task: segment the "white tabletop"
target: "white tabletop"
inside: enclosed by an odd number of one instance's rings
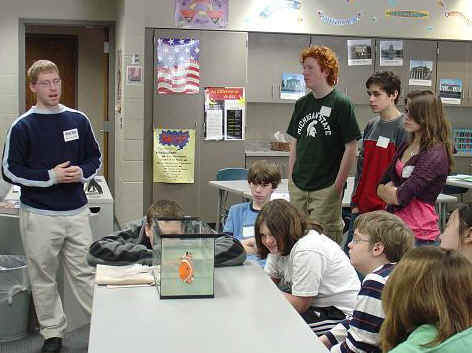
[[[215,187],[244,197],[250,199],[252,198],[247,180],[234,180],[230,181],[209,181],[210,185]],[[350,207],[351,197],[354,185],[354,177],[347,177],[347,186],[343,196],[342,205],[344,207]],[[280,184],[274,191],[274,193],[288,193],[288,179],[282,179]]]
[[[461,180],[465,177],[467,177],[472,178],[472,176],[464,175],[460,175],[458,176],[449,176],[448,175],[446,184],[448,185],[455,186],[463,187],[468,189],[472,189],[472,182]]]
[[[244,196],[246,198],[251,199],[252,197],[247,180],[234,180],[232,181],[209,181],[210,185],[215,187],[235,194]],[[348,177],[347,182],[347,186],[343,196],[342,207],[350,207],[351,198],[354,185],[354,177]],[[441,203],[441,202],[445,203],[456,202],[457,198],[455,196],[443,194],[439,194],[436,202]],[[288,179],[282,179],[278,187],[273,193],[288,193]],[[472,188],[472,182],[449,181],[449,176],[447,185],[454,185]]]
[[[95,176],[95,179],[102,189],[102,193],[94,192],[85,192],[88,200],[88,205],[92,207],[93,206],[99,204],[104,204],[113,203],[113,198],[109,189],[106,181],[103,176]],[[21,191],[20,192],[20,187],[9,184],[10,185],[9,190],[6,196],[5,195],[5,200],[19,200]],[[87,185],[86,183],[84,189]]]
[[[306,353],[329,352],[316,337],[308,326],[283,296],[279,290],[257,264],[249,262],[242,266],[219,268],[215,269],[215,298],[207,299],[160,299],[155,287],[118,288],[111,289],[101,286],[95,287],[89,346],[88,353],[105,353],[154,352],[177,353],[187,352],[196,353],[254,353]]]

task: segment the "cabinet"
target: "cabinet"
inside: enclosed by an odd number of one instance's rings
[[[354,39],[366,39],[364,38],[343,37],[325,36],[311,36],[311,45],[323,45],[332,49],[337,55],[340,67],[336,88],[350,98],[351,102],[354,104],[366,104],[368,99],[366,93],[365,82],[370,75],[374,72],[375,52],[372,53],[373,58],[372,65],[360,65],[348,66],[348,52],[347,41]],[[374,44],[374,40],[372,38],[372,45]]]
[[[462,80],[463,87],[462,92],[462,106],[472,106],[472,90],[470,81],[472,80],[472,45],[468,42],[439,41],[438,44],[438,63],[437,70],[438,92],[440,79],[458,79]]]
[[[265,152],[261,152],[257,153],[246,152],[245,164],[245,168],[249,169],[254,162],[260,160],[266,160],[269,162],[275,163],[279,168],[283,179],[287,179],[288,163],[289,158],[288,156],[289,152],[278,152],[269,151]]]
[[[156,29],[154,33],[155,40],[159,38],[191,38],[200,40],[200,93],[193,95],[176,94],[172,95],[158,95],[154,86],[153,105],[153,128],[188,129],[196,129],[195,164],[195,183],[189,184],[153,183],[153,201],[160,199],[169,199],[177,201],[183,206],[186,215],[198,216],[208,222],[216,221],[217,193],[215,189],[208,186],[208,181],[216,179],[216,173],[218,169],[229,167],[244,167],[244,141],[205,141],[203,127],[203,111],[204,101],[203,88],[211,86],[224,86],[247,87],[247,33],[243,32]],[[156,51],[154,47],[154,62],[157,62]]]
[[[299,61],[301,50],[309,45],[309,35],[284,34],[262,33],[249,33],[248,38],[248,77],[247,98],[248,102],[283,103],[293,103],[293,100],[280,100],[280,94],[282,73],[298,73],[302,74],[302,67]]]
[[[403,105],[405,98],[410,91],[429,89],[435,92],[436,88],[436,76],[437,54],[437,41],[415,40],[403,40],[403,66],[396,66],[380,65],[380,42],[387,39],[376,39],[375,44],[376,59],[375,62],[375,71],[391,71],[397,75],[398,75],[402,83],[401,93],[398,101],[399,105]],[[431,76],[432,86],[423,86],[409,85],[410,71],[410,60],[415,60],[432,61],[432,69]]]

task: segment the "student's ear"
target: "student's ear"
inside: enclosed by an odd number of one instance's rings
[[[465,232],[463,240],[463,243],[468,245],[472,244],[472,227],[469,227]]]
[[[383,254],[384,252],[384,244],[382,242],[378,242],[373,245],[372,250],[374,256],[379,256]]]
[[[395,90],[393,94],[391,95],[393,98],[393,100],[397,99],[399,93],[398,90]]]
[[[31,92],[35,94],[36,92],[35,84],[34,86],[30,81],[29,85],[29,89],[30,87]]]

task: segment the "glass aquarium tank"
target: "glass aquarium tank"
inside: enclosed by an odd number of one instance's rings
[[[190,217],[182,218],[157,218],[153,220],[153,264],[160,264],[160,287],[159,291],[161,299],[192,298],[214,298],[214,261],[216,232],[198,218]]]

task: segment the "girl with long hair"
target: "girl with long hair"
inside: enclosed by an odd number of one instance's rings
[[[313,229],[309,229],[304,217],[294,206],[285,200],[277,199],[266,204],[262,209],[256,220],[255,231],[255,238],[259,257],[263,259],[267,258],[265,270],[282,291],[288,301],[309,325],[316,335],[320,335],[325,333],[348,316],[352,315],[360,287],[360,283],[357,275],[349,260],[337,243]]]
[[[413,352],[470,353],[472,344],[472,267],[470,262],[462,255],[456,251],[444,249],[437,247],[428,246],[410,250],[395,267],[388,280],[382,292],[382,302],[385,314],[385,318],[380,331],[383,352],[400,353]]]
[[[444,115],[441,101],[430,90],[410,92],[407,97],[407,115],[403,126],[410,136],[409,141],[402,145],[396,153],[390,166],[381,180],[377,188],[377,195],[388,204],[387,210],[402,218],[415,234],[417,246],[438,244],[437,239],[440,233],[438,222],[438,216],[435,210],[435,202],[445,183],[451,169],[452,159],[452,146],[449,139],[450,127]]]

